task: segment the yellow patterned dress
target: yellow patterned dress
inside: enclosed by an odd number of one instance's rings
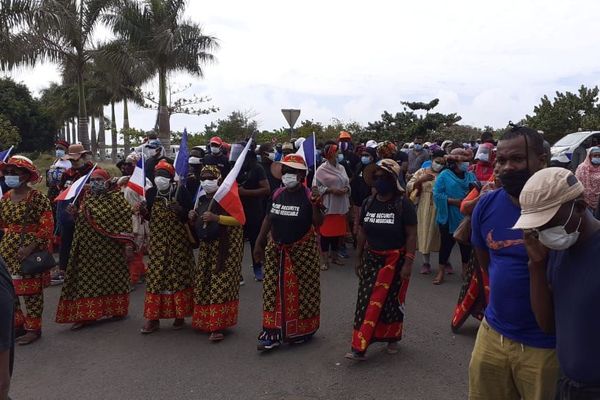
[[[194,307],[192,323],[193,328],[206,332],[217,332],[236,325],[238,316],[239,302],[239,294],[241,267],[243,255],[243,228],[233,217],[223,216],[219,225],[219,237],[213,240],[200,240],[198,263],[194,276]]]
[[[37,240],[41,248],[49,248],[53,235],[54,227],[51,204],[45,195],[36,190],[31,190],[25,199],[16,203],[11,200],[12,191],[7,192],[0,201],[0,226],[6,231],[0,243],[0,255],[5,261],[13,280],[16,294],[24,298],[27,315],[22,312],[18,298],[16,302],[15,325],[18,328],[24,327],[27,331],[40,331],[42,323],[43,301],[43,288],[48,286],[50,282],[50,273],[21,276],[21,263],[17,256],[17,252],[21,244],[21,233],[23,233],[23,246],[27,246]]]
[[[181,319],[192,315],[193,303],[192,272],[194,268],[193,249],[186,230],[186,223],[182,222],[178,215],[168,207],[176,202],[172,199],[156,196],[151,208],[150,231],[150,257],[148,269],[146,275],[146,289],[144,311],[144,317],[148,320],[168,319],[172,318]]]
[[[132,240],[132,210],[121,192],[113,191],[97,195],[86,193],[80,205],[76,221],[74,239],[69,258],[56,317],[57,323],[74,323],[92,321],[110,317],[122,317],[128,315],[129,295],[129,271],[126,256],[126,244]]]

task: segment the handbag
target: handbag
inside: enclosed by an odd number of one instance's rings
[[[471,240],[471,216],[465,216],[453,234],[454,239],[461,244],[470,244]]]
[[[51,253],[46,250],[38,250],[32,253],[21,261],[21,273],[24,275],[34,275],[43,273],[51,269],[56,265],[56,261]],[[32,207],[28,207],[29,214],[26,212],[23,217],[22,225],[25,226],[25,224],[32,211]],[[23,247],[25,235],[22,231],[20,237],[20,243],[19,248]]]

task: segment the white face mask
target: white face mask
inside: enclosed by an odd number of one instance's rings
[[[204,190],[207,194],[211,194],[215,193],[218,189],[219,185],[218,184],[218,180],[214,179],[216,180],[203,180],[201,181],[201,185]]]
[[[438,172],[442,170],[444,166],[445,165],[436,162],[432,162],[432,166],[431,167],[434,172]]]
[[[216,155],[220,153],[221,152],[221,148],[219,147],[210,146],[210,150],[212,154]]]
[[[268,154],[268,159],[272,161],[274,161],[275,157],[275,153],[273,152],[269,153]]]
[[[158,177],[155,177],[154,181],[158,190],[162,192],[167,191],[170,186],[171,182],[169,178],[157,176]]]
[[[478,158],[479,161],[488,162],[489,162],[489,154],[485,153],[480,153],[477,158]]]
[[[565,224],[561,226],[556,226],[543,230],[539,232],[539,241],[548,248],[554,250],[565,250],[574,245],[578,240],[580,233],[578,230],[581,223],[581,218],[575,231],[571,233],[567,233],[565,229],[573,214],[575,202],[573,204],[570,215]]]
[[[297,175],[295,174],[288,173],[282,175],[282,182],[286,188],[293,188],[297,187],[299,183],[297,179]]]

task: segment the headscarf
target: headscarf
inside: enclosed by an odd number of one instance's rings
[[[396,156],[397,150],[397,148],[395,144],[390,141],[385,140],[387,141],[385,141],[378,145],[377,150],[377,155],[379,159],[392,159]]]
[[[106,170],[97,167],[92,173],[90,176],[92,178],[101,178],[105,181],[109,180],[110,179],[110,175]]]
[[[600,197],[600,167],[591,163],[592,154],[600,153],[600,147],[595,146],[588,149],[588,155],[586,158],[578,167],[575,174],[577,178],[584,186],[584,198],[589,207],[595,208],[598,206]]]
[[[333,157],[337,152],[338,148],[338,146],[334,144],[329,144],[325,146],[323,150],[323,156],[325,159],[329,159]]]
[[[175,174],[175,170],[172,164],[163,159],[159,161],[155,167],[155,171],[161,170],[165,170],[172,176],[176,175]]]
[[[216,177],[216,179],[220,179],[221,177],[221,173],[219,169],[216,165],[207,165],[202,168],[200,175],[201,176],[206,173],[206,174],[210,174]]]

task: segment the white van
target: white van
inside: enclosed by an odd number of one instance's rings
[[[552,157],[550,162],[554,165],[567,167],[570,162],[574,151],[580,144],[589,139],[596,138],[600,143],[600,131],[586,131],[582,132],[577,132],[566,135],[554,144],[551,148]]]

